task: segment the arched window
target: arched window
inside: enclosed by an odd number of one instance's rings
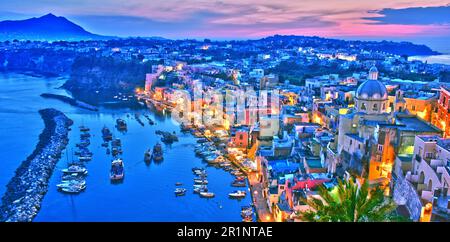
[[[382,110],[385,110],[386,108],[385,102],[384,104],[383,102]]]
[[[375,102],[375,104],[373,104],[373,111],[378,111],[378,106]]]
[[[361,105],[361,110],[366,110],[366,107],[364,101]]]

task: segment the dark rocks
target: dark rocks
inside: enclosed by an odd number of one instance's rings
[[[45,123],[45,128],[39,137],[39,141],[34,151],[17,169],[14,176],[7,185],[7,189],[2,198],[2,205],[0,208],[0,221],[21,222],[31,222],[36,215],[40,207],[41,202],[48,189],[48,182],[55,166],[61,156],[61,152],[65,149],[68,139],[69,126],[73,125],[73,121],[68,118],[60,111],[53,109],[44,109],[39,111]]]

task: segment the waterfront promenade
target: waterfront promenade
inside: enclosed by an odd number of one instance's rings
[[[264,197],[264,186],[262,181],[260,181],[257,175],[257,172],[248,172],[234,157],[227,154],[223,155],[234,165],[246,175],[248,180],[250,190],[250,194],[257,214],[257,220],[260,222],[273,222],[274,220],[273,216],[269,209],[267,202],[267,198]],[[197,131],[201,133],[203,137],[207,139],[208,141],[212,142],[212,139],[208,137],[200,130],[196,129]]]
[[[269,209],[267,202],[267,198],[264,197],[264,187],[262,182],[258,179],[257,174],[256,172],[250,172],[252,173],[247,173],[248,181],[249,181],[252,198],[258,218],[258,221],[263,222],[272,222],[275,220],[274,219]]]

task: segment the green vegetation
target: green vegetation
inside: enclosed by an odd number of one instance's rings
[[[304,63],[293,61],[283,61],[274,68],[268,69],[267,73],[279,74],[280,82],[284,82],[285,80],[289,80],[291,84],[298,85],[304,85],[304,80],[316,76],[324,75],[329,74],[350,75],[354,72],[359,70],[349,68],[351,69],[343,69],[339,68],[339,62],[335,62],[325,66],[319,63],[315,63],[310,65],[305,65]]]
[[[71,91],[73,95],[77,98],[91,103],[95,103],[99,100],[104,99],[110,99],[119,92],[126,94],[127,93],[132,93],[136,87],[143,87],[145,79],[145,74],[150,72],[152,64],[157,64],[150,62],[142,62],[137,59],[125,60],[112,57],[80,56],[75,59],[73,64],[70,78],[64,85],[64,87]]]
[[[302,213],[298,214],[303,221],[328,222],[377,222],[400,221],[405,221],[407,220],[394,214],[396,207],[395,203],[390,199],[384,196],[383,190],[379,188],[371,189],[367,181],[359,187],[351,178],[347,181],[339,180],[339,184],[332,191],[328,191],[325,187],[319,187],[319,194],[324,200],[315,198],[305,201],[312,209]]]

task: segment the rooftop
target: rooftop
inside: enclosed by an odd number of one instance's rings
[[[397,117],[396,119],[396,123],[406,125],[403,127],[398,128],[405,131],[426,132],[441,132],[439,129],[431,125],[424,121],[423,121],[416,117]]]

